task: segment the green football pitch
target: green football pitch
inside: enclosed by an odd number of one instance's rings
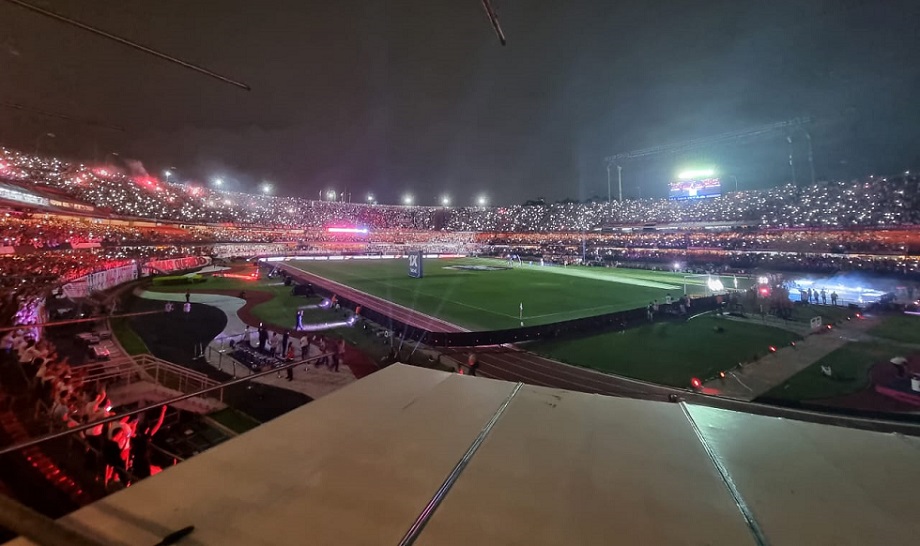
[[[378,260],[292,261],[289,265],[471,330],[492,330],[519,327],[522,313],[524,325],[537,325],[643,307],[653,300],[664,302],[667,293],[676,299],[686,291],[693,296],[707,294],[707,277],[679,273],[629,269],[547,266],[524,264],[510,267],[506,261],[480,258],[425,259],[424,278],[409,278],[407,259]],[[728,288],[734,287],[735,278],[725,276],[717,278]],[[741,289],[749,286],[747,279],[736,279]]]

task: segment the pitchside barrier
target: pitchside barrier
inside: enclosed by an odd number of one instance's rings
[[[500,330],[477,332],[434,332],[406,324],[361,303],[361,316],[392,331],[396,339],[414,340],[435,347],[466,347],[496,345],[554,338],[570,334],[615,331],[625,326],[627,328],[647,322],[646,307],[641,308],[541,325]],[[715,309],[717,305],[715,296],[710,296],[693,299],[689,314],[695,314]],[[343,308],[355,309],[360,304],[338,294],[337,300]],[[331,297],[332,292],[314,285],[315,292],[326,297]],[[676,308],[678,304],[671,304]]]

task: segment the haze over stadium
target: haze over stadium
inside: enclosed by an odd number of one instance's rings
[[[251,84],[249,93],[179,70],[162,61],[33,16],[5,2],[0,5],[4,31],[2,98],[6,101],[125,128],[121,133],[2,107],[3,143],[27,150],[40,148],[78,159],[101,158],[110,152],[141,159],[155,175],[175,166],[175,180],[207,182],[219,176],[228,188],[253,192],[264,180],[273,183],[277,194],[310,198],[328,189],[351,192],[357,202],[370,192],[382,203],[400,204],[404,193],[415,192],[418,204],[439,204],[439,195],[449,192],[457,205],[475,204],[477,194],[486,193],[494,204],[510,205],[541,196],[551,200],[606,196],[603,157],[621,151],[695,139],[802,116],[813,116],[816,169],[821,179],[850,179],[917,168],[916,143],[920,124],[909,93],[920,76],[912,55],[920,46],[908,15],[917,9],[910,0],[887,1],[884,10],[868,4],[782,1],[755,7],[726,2],[695,2],[656,6],[632,0],[610,4],[593,0],[574,0],[562,8],[510,3],[498,7],[507,33],[516,37],[503,49],[482,28],[482,11],[475,1],[421,6],[415,2],[347,1],[321,6],[278,0],[271,10],[255,10],[244,2],[229,2],[217,18],[206,4],[131,6],[107,0],[90,3],[57,0],[54,9],[170,53],[181,53]],[[786,141],[778,134],[765,146],[741,145],[702,151],[677,163],[655,162],[635,167],[624,190],[628,197],[665,195],[661,182],[689,160],[721,166],[723,174],[736,174],[741,189],[754,189],[789,182]],[[63,61],[59,55],[78,39],[83,55]]]
[[[17,544],[216,544],[774,544],[912,544],[919,535],[915,438],[920,437],[920,115],[911,94],[920,82],[915,3],[781,2],[759,7],[720,1],[661,4],[583,0],[554,3],[376,1],[193,4],[0,0],[0,385],[0,540]]]

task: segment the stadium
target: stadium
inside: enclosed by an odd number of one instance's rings
[[[51,150],[58,137],[43,128],[33,148],[0,142],[0,333],[3,345],[0,379],[0,536],[12,544],[468,544],[803,544],[910,544],[920,531],[912,515],[920,418],[920,177],[907,167],[890,173],[816,176],[810,117],[794,119],[595,158],[605,168],[607,197],[549,200],[499,199],[500,179],[483,193],[461,184],[423,205],[413,193],[382,183],[393,199],[353,194],[344,183],[331,188],[188,176],[175,167],[146,170],[155,160]],[[781,150],[783,181],[739,187],[736,169],[699,158],[724,157],[753,141],[757,150]],[[641,161],[654,176],[640,195],[623,197],[623,176],[639,176]],[[238,87],[240,83],[179,59],[182,66]],[[506,38],[490,2],[482,2],[502,45]]]

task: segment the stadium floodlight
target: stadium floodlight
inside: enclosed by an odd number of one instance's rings
[[[369,203],[373,203],[374,202],[374,198],[372,194],[368,194],[367,199],[367,200]]]
[[[678,179],[684,180],[688,180],[706,177],[711,177],[715,175],[715,171],[712,169],[702,169],[698,170],[689,170],[683,171],[678,174]]]
[[[487,202],[487,198],[484,196],[479,196],[477,201],[479,206],[486,206]]]
[[[411,194],[408,194],[403,197],[403,201],[404,205],[412,205],[413,202],[413,198]]]
[[[337,195],[337,194],[335,190],[331,190],[327,191],[327,198],[331,200],[335,200]]]
[[[223,185],[223,181],[220,177],[214,179],[214,184],[219,187]]]
[[[163,173],[168,183],[170,178],[173,174],[171,170],[167,170]]]
[[[261,189],[263,193],[267,194],[271,193],[272,189],[272,185],[270,183],[266,182],[262,184]]]
[[[450,199],[448,196],[444,196],[441,201],[442,205],[446,207],[448,207],[450,204]]]

